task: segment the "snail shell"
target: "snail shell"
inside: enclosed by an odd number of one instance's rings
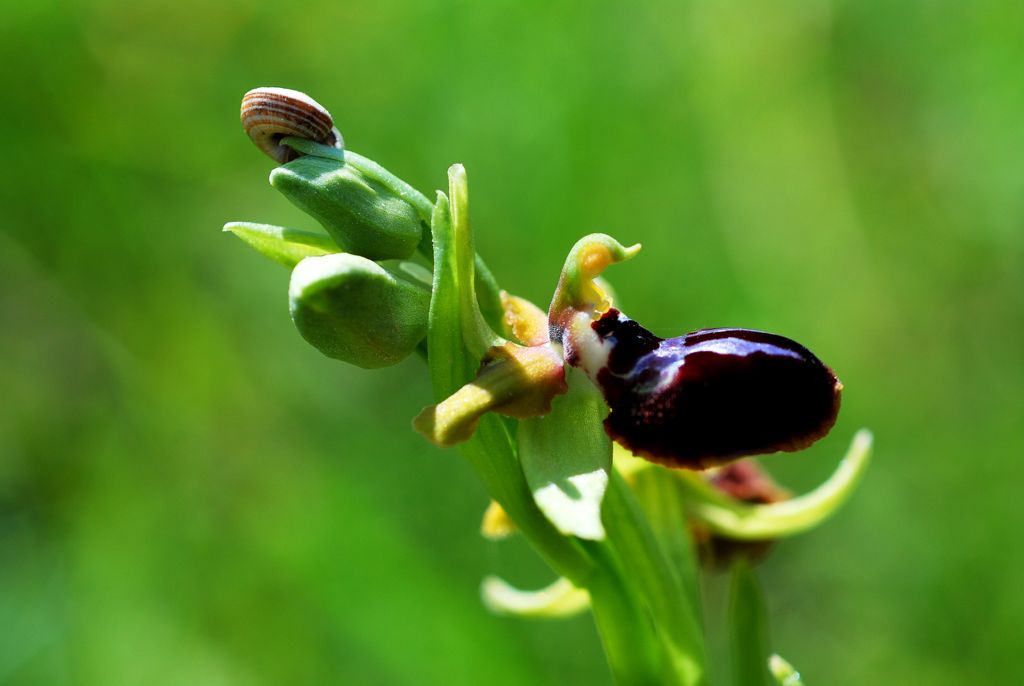
[[[304,93],[290,89],[271,87],[262,87],[251,90],[244,95],[241,105],[241,122],[246,132],[255,144],[274,160],[282,164],[297,158],[299,154],[289,147],[280,144],[281,139],[288,136],[303,138],[326,145],[340,148],[343,144],[340,132],[334,127],[331,115],[325,108]]]

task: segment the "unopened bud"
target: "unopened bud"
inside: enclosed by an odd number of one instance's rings
[[[360,256],[341,253],[303,259],[293,270],[289,290],[291,316],[300,334],[323,354],[367,369],[387,366],[397,363],[413,352],[426,335],[430,297],[429,289]]]
[[[270,176],[271,184],[302,210],[317,220],[345,251],[374,260],[407,258],[414,252],[423,235],[423,226],[414,207],[384,186],[368,178],[351,166],[337,159],[306,155],[274,169]]]

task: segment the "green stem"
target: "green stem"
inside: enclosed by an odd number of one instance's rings
[[[506,427],[498,417],[490,415],[483,418],[473,438],[460,446],[460,451],[473,467],[489,493],[502,507],[538,552],[556,573],[567,578],[576,586],[588,587],[594,566],[577,541],[560,534],[537,507],[522,472]]]
[[[706,683],[705,654],[702,628],[689,593],[684,589],[680,578],[670,564],[633,494],[620,475],[613,470],[603,508],[603,515],[609,543],[614,547],[622,561],[625,575],[633,579],[642,592],[657,629],[669,663],[670,683],[686,686],[695,686]]]
[[[663,660],[657,648],[659,642],[654,630],[654,626],[640,599],[630,592],[630,585],[623,576],[620,566],[614,559],[611,551],[607,546],[593,545],[591,549],[599,559],[599,569],[592,575],[588,589],[590,594],[592,610],[608,663],[618,686],[653,686],[663,684]]]
[[[734,564],[729,604],[733,682],[737,686],[766,686],[770,683],[769,662],[770,653],[767,614],[761,590],[754,572],[746,561],[741,560]]]
[[[672,569],[676,572],[695,612],[699,617],[701,605],[698,564],[685,511],[684,497],[673,475],[664,469],[652,469],[636,474],[634,488],[639,502],[646,513],[656,537],[663,547]]]

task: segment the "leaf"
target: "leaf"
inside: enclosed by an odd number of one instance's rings
[[[561,533],[591,540],[601,540],[606,535],[601,519],[601,503],[607,487],[613,447],[601,424],[608,411],[600,395],[581,373],[567,370],[568,394],[554,398],[551,411],[547,416],[523,420],[520,424],[518,435],[522,467],[538,507]]]
[[[293,268],[305,257],[317,256],[342,252],[337,244],[328,236],[323,234],[265,224],[245,222],[232,222],[224,225],[224,231],[232,233],[265,256],[289,268]]]
[[[739,561],[733,568],[733,576],[730,597],[730,620],[733,675],[733,683],[737,686],[765,686],[769,683],[768,663],[770,651],[766,612],[760,587],[753,571],[745,561]]]
[[[496,614],[543,619],[554,619],[571,617],[587,609],[590,604],[589,593],[584,589],[578,588],[565,578],[560,578],[545,588],[534,591],[526,591],[515,588],[499,577],[489,576],[484,579],[481,588],[481,596],[486,607]]]
[[[854,437],[850,447],[834,473],[816,489],[804,495],[785,501],[764,505],[752,505],[741,503],[726,496],[709,484],[700,473],[679,472],[680,481],[687,489],[691,515],[719,534],[738,540],[762,540],[794,535],[814,527],[836,511],[850,496],[865,472],[871,456],[872,434],[863,428]]]

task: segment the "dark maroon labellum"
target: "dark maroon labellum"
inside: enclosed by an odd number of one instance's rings
[[[603,343],[611,344],[607,364],[596,376],[611,411],[604,424],[610,436],[637,454],[673,467],[703,468],[748,455],[801,450],[826,434],[836,421],[842,387],[833,372],[808,350],[789,338],[759,331],[742,329],[705,329],[672,339],[661,339],[612,308],[591,326]]]

